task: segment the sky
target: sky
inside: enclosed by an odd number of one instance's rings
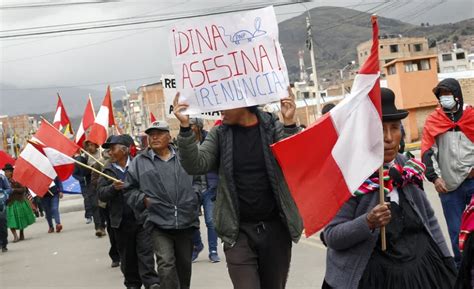
[[[172,72],[168,42],[168,28],[174,21],[166,21],[147,24],[67,33],[0,39],[0,115],[28,112],[38,104],[39,112],[54,110],[55,94],[66,87],[80,88],[82,93],[88,90],[101,99],[106,84],[110,83],[113,87],[124,86],[130,91],[141,85],[159,81],[160,76]],[[134,19],[154,19],[166,17],[193,15],[265,3],[280,3],[286,1],[195,1],[191,0],[163,1],[158,0],[114,1],[88,0],[4,0],[0,2],[0,35],[19,33],[24,31],[9,31],[35,27],[50,26],[34,32],[61,28],[64,24],[88,22],[80,25],[100,24],[100,22],[90,22],[128,18],[128,22]],[[365,11],[375,11],[379,15],[417,24],[424,22],[435,24],[454,22],[474,17],[474,0],[377,0],[363,1],[359,0],[333,1],[321,0],[308,3],[274,8],[279,22],[296,16],[312,8],[322,6],[339,6]],[[73,114],[79,114],[88,97],[78,99],[74,96],[66,100],[66,105],[75,105]],[[118,92],[124,88],[115,88]]]

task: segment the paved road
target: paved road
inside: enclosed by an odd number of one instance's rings
[[[107,254],[108,248],[108,238],[99,239],[94,236],[93,225],[85,225],[82,212],[76,212],[63,213],[62,220],[64,231],[59,234],[46,234],[47,226],[44,218],[40,218],[37,222],[26,230],[26,240],[15,244],[10,244],[8,253],[0,254],[0,288],[7,289],[40,289],[63,288],[79,289],[86,288],[123,288],[121,272],[118,268],[110,268],[110,260]],[[325,267],[325,248],[316,237],[303,240],[293,248],[293,261],[291,265],[287,289],[298,289],[321,288]],[[198,260],[193,266],[192,288],[211,289],[228,289],[232,288],[226,269],[225,262],[214,264],[208,263],[207,256],[203,251]],[[439,200],[431,184],[425,184],[430,199],[446,236],[446,227]],[[63,202],[65,208],[69,202],[77,204],[79,200],[75,198],[69,198]]]

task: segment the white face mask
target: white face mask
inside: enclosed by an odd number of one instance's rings
[[[441,95],[439,100],[442,107],[446,109],[452,109],[456,105],[456,101],[454,100],[454,96],[452,95],[443,95],[442,97]]]

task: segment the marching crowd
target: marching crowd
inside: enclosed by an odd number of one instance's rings
[[[286,286],[292,255],[292,243],[297,243],[303,233],[303,223],[279,165],[269,146],[301,131],[295,120],[296,107],[292,91],[288,88],[288,97],[281,100],[281,119],[256,107],[230,109],[222,112],[223,120],[208,132],[203,129],[203,121],[183,114],[186,104],[179,103],[177,95],[174,104],[174,114],[181,124],[177,140],[173,141],[168,124],[164,121],[153,122],[145,131],[147,138],[146,147],[137,151],[134,140],[127,134],[110,136],[100,150],[98,145],[86,140],[85,147],[89,155],[77,155],[76,159],[102,171],[103,175],[78,166],[73,174],[80,182],[84,198],[85,216],[88,223],[94,223],[96,237],[108,236],[111,244],[109,254],[114,268],[120,266],[126,288],[191,289],[192,263],[204,248],[199,229],[199,214],[202,206],[207,232],[209,261],[215,263],[221,261],[217,251],[218,237],[222,242],[229,275],[235,289],[282,289]],[[395,107],[395,95],[390,89],[382,88],[382,116],[384,140],[384,181],[387,192],[384,205],[378,203],[378,174],[374,173],[342,207],[320,235],[327,248],[326,271],[323,288],[350,289],[390,288],[395,289],[470,289],[474,288],[474,198],[474,113],[472,108],[464,104],[460,84],[452,78],[440,82],[432,91],[441,104],[427,119],[423,134],[421,161],[401,153],[400,147],[403,140],[401,120],[407,117],[408,112]],[[32,206],[36,209],[38,205],[25,198],[27,190],[12,179],[13,166],[6,166],[0,180],[0,243],[3,252],[7,252],[7,228],[11,228],[15,243],[24,239],[24,229],[35,221]],[[62,192],[61,183],[57,181],[41,201],[49,226],[49,233],[62,231],[58,207]],[[440,197],[451,241],[446,242],[423,186],[424,177],[434,184]],[[387,248],[382,250],[379,231],[383,226],[386,230]]]

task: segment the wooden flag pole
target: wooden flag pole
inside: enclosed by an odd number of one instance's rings
[[[113,181],[121,181],[108,175],[94,168],[76,160],[72,158],[71,158],[75,163],[81,166],[97,173],[100,175]]]
[[[379,204],[382,205],[385,203],[384,185],[383,174],[383,167],[382,165],[379,169]],[[380,229],[381,241],[381,247],[382,251],[386,251],[386,230],[385,226],[382,226]]]
[[[103,167],[106,166],[91,154],[84,149],[82,148],[80,148],[81,152],[82,152],[89,156],[90,157],[99,164]]]

